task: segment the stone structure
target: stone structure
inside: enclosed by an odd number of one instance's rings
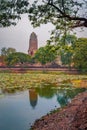
[[[28,53],[29,55],[34,56],[34,55],[38,48],[38,43],[37,36],[33,31],[30,36],[29,42],[29,46]]]

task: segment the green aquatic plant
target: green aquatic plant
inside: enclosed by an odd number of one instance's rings
[[[47,86],[47,85],[51,87],[50,83],[51,85],[52,83],[52,87],[54,87],[58,89],[62,88],[63,90],[63,88],[68,89],[73,89],[73,88],[77,86],[75,85],[74,87],[74,83],[71,81],[83,81],[85,79],[86,82],[87,80],[87,75],[70,75],[62,73],[60,74],[56,72],[52,72],[42,74],[44,73],[40,72],[30,71],[27,73],[0,73],[0,87],[3,91],[4,92],[15,92],[21,90],[23,90],[31,88],[36,88],[46,86],[45,89]],[[78,83],[80,82],[75,82]]]

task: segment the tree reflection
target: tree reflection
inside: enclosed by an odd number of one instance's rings
[[[73,98],[79,93],[83,92],[87,89],[83,88],[79,88],[69,89],[71,88],[66,89],[67,87],[66,88],[58,90],[57,91],[57,100],[61,107],[62,107],[68,104],[71,100]]]
[[[36,108],[35,107],[37,104],[38,99],[38,95],[35,89],[29,89],[29,94],[30,106],[31,104],[32,108]]]
[[[38,93],[40,97],[45,97],[46,99],[50,99],[51,98],[56,94],[56,90],[51,88],[54,87],[53,84],[46,84],[48,85],[43,84],[45,85],[40,86],[42,87],[36,88],[36,90]]]
[[[65,90],[60,91],[62,90],[58,91],[57,92],[57,100],[61,107],[65,106],[65,104],[66,106],[69,101],[69,99],[68,95],[67,95]]]
[[[36,108],[35,107],[37,104],[38,99],[38,95],[41,97],[43,97],[47,99],[51,99],[52,98],[56,95],[57,99],[57,101],[60,105],[62,107],[68,104],[71,100],[71,99],[75,97],[78,93],[83,92],[87,89],[83,88],[74,88],[66,86],[64,87],[60,86],[58,87],[53,84],[42,84],[40,87],[36,88],[29,89],[29,94],[30,106],[31,104],[32,108]]]

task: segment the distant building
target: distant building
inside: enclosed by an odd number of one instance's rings
[[[29,46],[28,53],[29,55],[34,56],[34,55],[38,48],[38,43],[37,36],[33,31],[30,36],[29,42]]]

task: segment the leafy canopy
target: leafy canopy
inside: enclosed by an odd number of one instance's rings
[[[42,25],[40,24],[45,24],[49,23],[49,22],[53,24],[55,28],[54,29],[53,31],[52,29],[51,37],[51,41],[55,42],[54,41],[54,40],[58,41],[58,37],[62,34],[66,35],[66,32],[71,30],[72,28],[77,27],[87,27],[87,1],[85,0],[80,0],[82,1],[76,0],[78,1],[74,0],[43,0],[37,1],[39,0],[34,0],[33,4],[30,6],[29,13],[29,18],[31,22],[31,24],[35,27]]]
[[[35,27],[36,26],[40,25],[40,23],[44,24],[43,23],[51,22],[55,25],[57,24],[56,28],[57,27],[58,28],[60,27],[60,23],[64,26],[68,25],[73,26],[83,26],[87,27],[87,1],[85,0],[80,0],[82,1],[76,0],[78,1],[74,0],[39,0],[41,1],[35,0],[29,10],[29,17],[31,21],[32,19],[32,23]],[[82,9],[84,8],[84,14],[82,10]]]
[[[27,0],[0,0],[0,27],[4,27],[12,25],[16,25],[17,22],[20,18],[21,20],[21,14],[26,13],[28,8],[29,3],[28,2]]]
[[[29,18],[31,21],[31,22],[35,27],[40,25],[41,24],[45,23],[50,22],[57,27],[55,28],[58,29],[62,29],[66,26],[73,27],[77,27],[82,26],[87,27],[87,1],[85,0],[32,0],[34,1],[28,0],[0,0],[0,22],[1,26],[10,26],[11,24],[15,25],[16,23],[17,22],[13,20],[20,19],[20,14],[27,13],[29,14]]]
[[[87,71],[87,38],[79,38],[76,42],[76,46],[74,50],[74,54],[73,59],[75,66],[76,67],[82,71]]]
[[[64,36],[66,35],[62,36],[62,38],[60,40],[60,45],[59,43],[60,49],[59,48],[60,52],[62,64],[67,65],[70,67],[70,66],[72,62],[72,58],[74,54],[75,45],[77,38],[75,35],[66,34],[68,35]]]
[[[12,53],[15,53],[16,51],[16,49],[15,48],[7,47],[9,48],[3,47],[1,50],[1,54],[2,56],[6,56]]]
[[[29,62],[30,58],[31,57],[27,54],[20,52],[14,52],[16,53],[12,53],[8,55],[7,56],[5,60],[7,65],[12,66],[10,65],[14,65],[18,63],[24,64],[23,63]]]
[[[53,61],[54,61],[57,55],[56,51],[55,50],[55,46],[53,45],[47,44],[46,46],[42,47],[39,48],[35,54],[35,59],[43,65],[47,64],[45,63],[49,63]]]

